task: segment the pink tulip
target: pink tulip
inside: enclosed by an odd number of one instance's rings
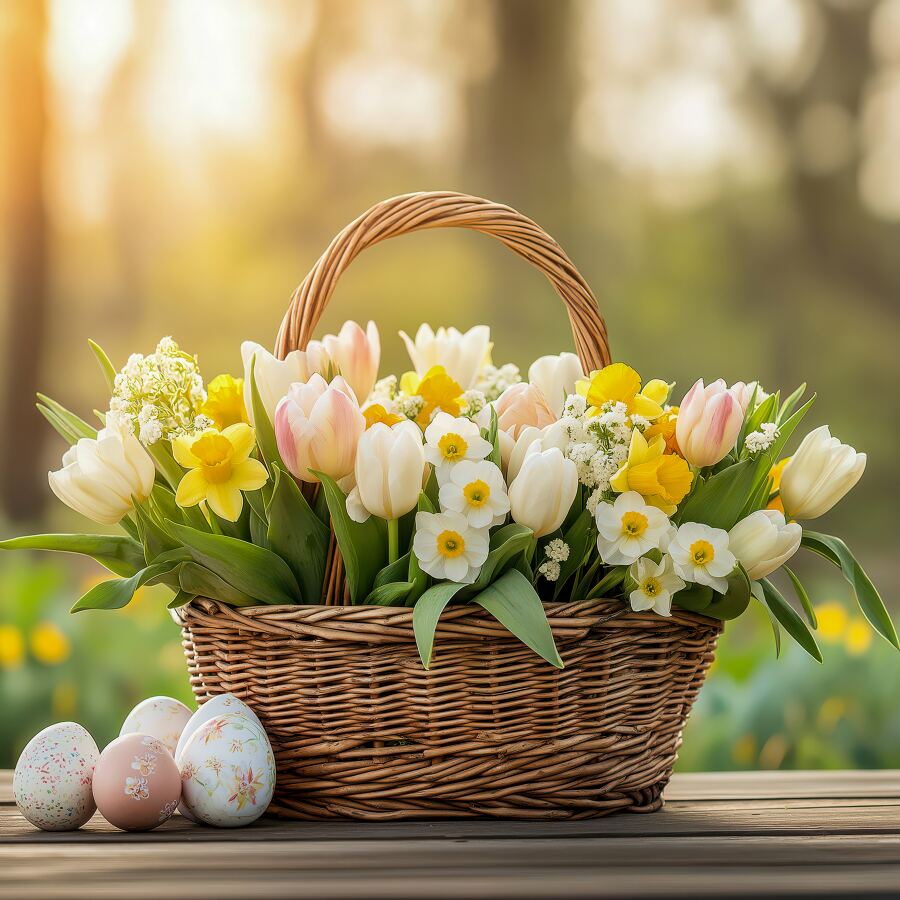
[[[744,414],[738,399],[721,378],[706,387],[701,378],[694,384],[680,405],[676,423],[676,439],[681,453],[690,464],[700,467],[713,465],[725,457],[734,446],[742,423]]]
[[[747,383],[740,381],[732,385],[730,389],[740,404],[742,411],[746,414],[749,404],[755,393],[757,406],[766,396],[756,381]]]
[[[365,402],[371,392],[376,380],[380,361],[380,340],[378,330],[374,322],[370,321],[365,332],[355,321],[346,321],[337,335],[326,335],[322,341],[336,369],[347,381],[361,403]]]
[[[509,433],[514,439],[518,438],[521,431],[528,426],[542,428],[555,422],[557,419],[540,388],[533,384],[525,383],[518,383],[507,388],[494,403],[500,430]]]
[[[337,480],[353,471],[358,441],[365,429],[366,422],[357,402],[355,394],[343,377],[335,377],[329,385],[319,374],[315,374],[305,383],[295,383],[291,385],[286,396],[278,404],[275,415],[275,432],[279,452],[285,465],[294,476],[306,482],[319,481],[309,470],[320,471]]]

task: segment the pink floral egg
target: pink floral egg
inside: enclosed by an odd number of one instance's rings
[[[160,740],[148,734],[134,733],[121,736],[110,743],[101,753],[94,772],[93,795],[98,809],[111,824],[125,831],[151,830],[169,819],[177,808],[181,793],[181,782],[178,769],[170,752]]]
[[[183,729],[192,716],[191,710],[184,704],[174,698],[163,696],[155,696],[142,701],[128,714],[120,730],[120,736],[131,733],[139,733],[153,736],[164,743],[170,753],[174,757],[176,748]]]
[[[200,725],[183,748],[179,757],[184,805],[200,822],[221,827],[235,827],[250,824],[263,814],[271,801],[275,784],[275,762],[267,735],[259,723],[238,712],[215,717]]]
[[[70,721],[48,726],[29,741],[18,760],[13,777],[13,789],[16,803],[21,813],[30,823],[43,830],[58,831],[78,829],[91,818],[96,809],[91,788],[92,776],[100,753],[93,738],[81,725]]]

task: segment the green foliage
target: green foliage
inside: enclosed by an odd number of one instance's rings
[[[19,537],[0,541],[0,550],[15,550],[30,549],[81,554],[91,557],[115,574],[126,577],[133,575],[145,567],[144,549],[130,537],[122,536],[90,535],[81,534],[46,534]]]
[[[822,659],[821,652],[815,639],[801,618],[791,606],[777,588],[767,579],[760,579],[764,601],[774,617],[787,632],[808,654],[821,663]]]

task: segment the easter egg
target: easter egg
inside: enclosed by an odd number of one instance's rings
[[[177,765],[167,747],[151,734],[129,733],[115,739],[101,753],[94,770],[93,793],[97,808],[112,825],[127,831],[151,830],[171,817],[177,808],[181,793],[181,780]]]
[[[221,827],[235,827],[249,824],[262,815],[271,800],[275,784],[275,762],[267,735],[260,725],[244,714],[238,712],[214,717],[200,725],[187,742],[180,755],[183,803],[198,821]]]
[[[156,696],[143,701],[133,708],[126,718],[120,730],[120,736],[131,733],[139,733],[152,736],[163,742],[170,753],[174,756],[178,741],[184,728],[191,717],[191,711],[187,706],[176,699],[164,696]]]
[[[13,789],[16,803],[21,813],[30,823],[43,830],[61,831],[78,829],[90,819],[96,809],[91,786],[93,773],[100,754],[93,737],[80,725],[72,722],[63,722],[45,728],[31,739],[22,751],[14,772]]]
[[[176,748],[175,759],[179,766],[183,750],[191,736],[204,723],[217,716],[235,712],[239,712],[246,716],[262,728],[260,721],[251,708],[233,694],[227,693],[212,697],[201,705],[194,713],[183,730]],[[178,807],[180,814],[193,821],[198,821],[183,801]]]

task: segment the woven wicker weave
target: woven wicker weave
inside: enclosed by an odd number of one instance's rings
[[[685,721],[713,656],[720,623],[679,609],[671,618],[633,613],[621,601],[576,599],[545,605],[565,669],[556,671],[478,607],[447,607],[437,630],[432,668],[425,672],[416,651],[411,610],[347,605],[340,557],[332,546],[322,605],[233,608],[201,597],[177,611],[197,702],[230,690],[251,705],[266,726],[276,757],[278,780],[272,813],[300,819],[351,818],[370,820],[480,816],[538,819],[584,818],[623,810],[647,813],[660,808]],[[425,228],[466,227],[494,236],[543,271],[567,307],[578,353],[587,372],[610,362],[605,327],[590,290],[560,247],[534,223],[508,207],[452,192],[405,195],[377,205],[339,233],[294,294],[275,346],[279,356],[307,344],[343,270],[364,248],[387,238]]]

